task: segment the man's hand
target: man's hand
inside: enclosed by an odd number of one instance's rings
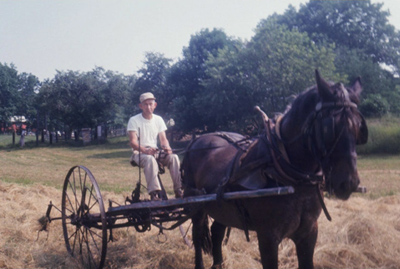
[[[143,152],[144,154],[151,155],[155,155],[155,154],[157,151],[158,150],[150,147],[146,147],[144,151]]]
[[[167,154],[172,154],[172,149],[171,148],[166,146],[162,146],[163,151]]]

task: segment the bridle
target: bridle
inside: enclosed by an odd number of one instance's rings
[[[329,162],[329,158],[338,144],[344,132],[344,126],[341,126],[339,133],[335,135],[335,116],[339,113],[343,114],[346,108],[353,108],[357,110],[361,118],[361,124],[365,126],[365,132],[367,132],[365,121],[358,109],[356,104],[350,100],[348,92],[344,87],[341,87],[344,97],[344,101],[338,102],[318,102],[313,112],[307,118],[302,128],[302,132],[289,141],[283,141],[281,134],[280,127],[283,117],[277,120],[275,126],[268,118],[266,114],[256,107],[261,113],[264,119],[264,123],[266,131],[266,143],[268,143],[275,168],[278,174],[279,181],[285,184],[301,184],[316,185],[319,198],[326,217],[331,220],[330,216],[323,201],[321,194],[319,190],[325,183],[325,176],[322,169],[323,165]],[[314,173],[309,173],[302,171],[296,167],[291,163],[285,148],[285,145],[293,143],[302,138],[311,153],[318,163],[318,168]],[[361,144],[366,143],[365,139],[360,141],[357,138],[357,144]],[[324,116],[327,111],[329,116]]]
[[[364,144],[367,142],[368,132],[364,118],[358,109],[357,104],[351,101],[347,89],[340,83],[340,88],[343,94],[343,101],[335,102],[325,102],[321,101],[317,103],[314,110],[307,118],[301,129],[300,133],[289,141],[285,141],[282,137],[280,128],[283,117],[278,118],[274,130],[274,135],[280,151],[284,157],[286,161],[290,162],[284,145],[288,146],[300,139],[302,139],[305,146],[312,154],[321,169],[323,164],[328,162],[331,155],[338,144],[340,139],[344,132],[345,125],[339,126],[340,130],[337,136],[335,130],[337,126],[335,119],[339,113],[341,118],[344,115],[346,108],[352,108],[356,110],[354,112],[359,114],[361,120],[359,128],[360,132],[356,140],[356,145]]]
[[[319,102],[316,106],[315,110],[308,118],[302,129],[303,138],[306,146],[313,155],[315,160],[321,165],[328,160],[335,149],[344,131],[345,127],[344,125],[340,126],[340,130],[337,136],[336,133],[337,124],[335,124],[335,116],[341,113],[340,117],[343,117],[343,113],[345,112],[345,108],[357,108],[356,104],[348,100],[347,102],[339,103],[332,102],[326,103]],[[328,112],[328,116],[322,115],[326,112]]]

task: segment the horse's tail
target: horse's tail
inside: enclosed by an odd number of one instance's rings
[[[211,254],[212,252],[212,242],[210,230],[209,226],[208,215],[201,211],[192,218],[193,224],[192,230],[193,238],[193,242],[195,246],[196,247],[200,246],[206,254]]]
[[[192,228],[192,238],[195,248],[201,248],[205,253],[210,254],[212,253],[212,245],[211,232],[210,232],[208,216],[203,210],[199,210],[192,218],[193,225]],[[197,196],[195,195],[205,194],[205,190],[198,190],[195,185],[194,178],[193,171],[190,159],[192,146],[197,139],[198,138],[193,138],[189,144],[186,149],[184,157],[181,164],[181,173],[182,181],[184,188],[184,197]]]
[[[182,182],[182,185],[184,189],[184,197],[186,197],[204,194],[204,190],[198,190],[195,183],[194,179],[194,175],[191,158],[191,147],[194,142],[197,139],[193,139],[187,147],[185,151],[185,153],[180,166],[180,170]]]

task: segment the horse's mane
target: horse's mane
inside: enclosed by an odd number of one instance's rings
[[[292,102],[288,104],[283,114],[284,115],[297,113],[299,111],[303,110],[305,105],[311,110],[313,110],[318,101],[317,86],[315,85],[308,88],[299,94],[297,95],[293,95],[292,100]]]

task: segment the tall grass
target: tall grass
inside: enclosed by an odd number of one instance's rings
[[[367,120],[368,129],[369,133],[368,144],[361,146],[356,150],[360,154],[396,154],[400,153],[400,119],[398,118],[388,116],[384,118]]]

